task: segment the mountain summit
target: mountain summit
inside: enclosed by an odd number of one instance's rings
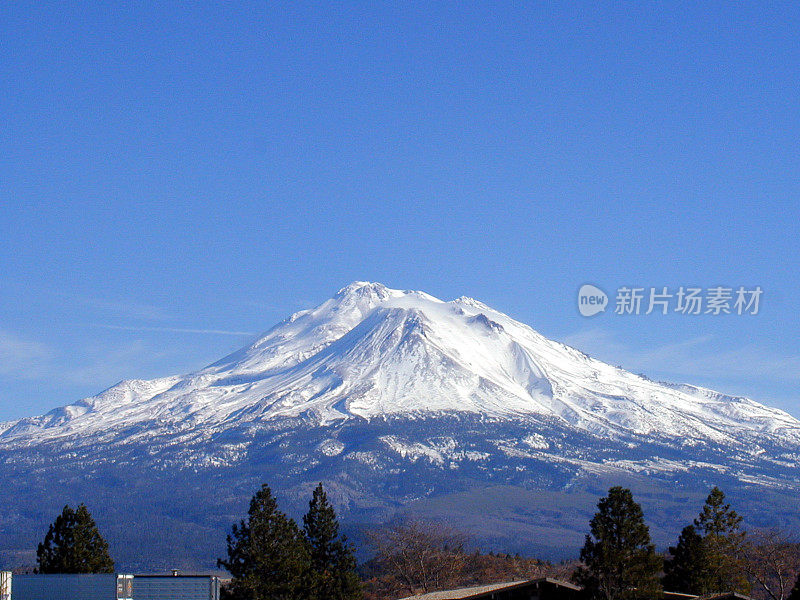
[[[800,422],[785,412],[742,398],[735,398],[693,386],[657,383],[596,360],[570,347],[544,338],[531,328],[469,297],[444,302],[422,292],[392,290],[379,283],[354,282],[314,309],[296,313],[264,334],[253,344],[196,373],[147,381],[124,381],[97,396],[38,417],[2,425],[2,443],[34,437],[38,440],[121,433],[143,423],[156,427],[217,429],[293,417],[313,425],[327,425],[350,419],[372,419],[390,416],[424,418],[443,413],[480,415],[490,419],[553,420],[571,428],[614,438],[678,439],[684,444],[723,444],[762,452],[759,441],[800,445]]]
[[[112,493],[115,477],[139,478],[127,501],[146,498],[151,503],[166,493],[154,484],[162,474],[185,491],[197,477],[245,497],[257,480],[266,480],[290,498],[299,498],[317,481],[324,480],[344,512],[361,519],[427,503],[429,513],[456,497],[447,512],[471,518],[462,508],[471,491],[502,485],[504,490],[573,490],[581,481],[645,477],[649,485],[692,490],[714,480],[760,494],[793,494],[800,488],[800,421],[778,409],[693,386],[658,383],[594,359],[573,348],[548,339],[527,326],[469,297],[444,302],[423,292],[393,290],[378,283],[354,282],[315,308],[296,313],[242,349],[197,372],[149,381],[126,380],[98,395],[41,416],[0,424],[0,464],[6,465],[6,483],[35,496],[56,482],[75,494]],[[213,529],[230,507],[221,499],[211,514],[196,514],[192,522]],[[20,507],[0,507],[0,526],[23,519]],[[173,489],[166,504],[180,504]],[[119,512],[119,499],[108,501]]]

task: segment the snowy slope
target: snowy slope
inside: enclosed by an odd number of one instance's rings
[[[130,564],[162,569],[165,555],[180,562],[190,552],[195,564],[210,568],[206,549],[218,544],[256,487],[266,481],[295,511],[306,505],[310,490],[322,480],[345,520],[380,522],[403,510],[460,519],[464,528],[505,550],[529,551],[547,542],[579,547],[596,495],[611,485],[626,484],[652,500],[650,514],[661,544],[673,543],[679,524],[697,512],[690,499],[703,497],[711,485],[721,485],[761,527],[800,528],[796,499],[800,489],[800,422],[781,410],[693,386],[658,383],[597,361],[467,297],[445,302],[421,292],[391,290],[378,283],[355,282],[316,308],[291,315],[250,345],[195,373],[147,381],[127,380],[97,395],[41,416],[0,424],[0,488],[14,490],[0,506],[0,554],[26,552],[67,499],[89,500],[100,514],[116,516],[108,526]],[[152,538],[167,522],[171,530]]]
[[[371,419],[394,415],[420,418],[439,413],[472,413],[495,419],[554,418],[575,429],[617,439],[633,435],[732,444],[766,439],[787,446],[800,446],[800,422],[788,414],[744,398],[734,398],[700,388],[657,383],[593,359],[572,348],[547,339],[529,327],[469,297],[444,302],[422,292],[393,290],[377,283],[354,282],[316,308],[294,314],[259,338],[255,343],[194,374],[147,381],[124,381],[99,395],[41,416],[0,425],[0,444],[28,444],[72,436],[107,435],[143,424],[177,432],[192,428],[219,429],[247,422],[299,416],[311,424],[325,424],[348,419]]]

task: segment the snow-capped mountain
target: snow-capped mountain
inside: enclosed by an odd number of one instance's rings
[[[296,313],[247,347],[196,373],[148,381],[124,381],[99,395],[38,417],[2,425],[2,443],[28,443],[82,436],[115,436],[145,422],[178,432],[202,426],[205,431],[296,416],[314,425],[328,425],[348,419],[371,419],[389,416],[422,417],[440,413],[467,413],[494,419],[556,419],[573,428],[613,438],[640,436],[680,439],[685,443],[709,442],[736,446],[765,439],[800,446],[800,422],[788,414],[744,398],[734,398],[700,388],[660,384],[593,359],[575,349],[547,339],[529,327],[466,296],[446,303],[422,292],[391,290],[380,284],[355,282],[315,309]]]
[[[197,372],[149,381],[126,380],[96,396],[41,416],[0,424],[0,460],[19,481],[44,481],[51,472],[63,482],[78,472],[105,478],[117,472],[175,473],[211,472],[244,485],[258,474],[297,499],[311,482],[324,478],[345,511],[386,510],[488,485],[509,485],[527,489],[567,489],[582,477],[617,478],[645,474],[669,484],[725,478],[742,485],[790,495],[800,488],[800,421],[786,413],[745,398],[732,397],[697,387],[654,382],[586,356],[469,297],[445,302],[422,292],[393,290],[376,283],[353,282],[316,308],[296,313],[248,346]]]

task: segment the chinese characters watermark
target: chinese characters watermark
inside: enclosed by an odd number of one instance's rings
[[[665,315],[672,313],[688,315],[720,315],[724,314],[755,315],[759,314],[761,298],[763,291],[759,285],[753,288],[717,286],[708,288],[681,286],[677,288],[659,287],[633,287],[623,286],[617,289],[614,304],[614,315],[649,315],[654,313]],[[580,289],[578,295],[578,307],[581,314],[588,317],[605,311],[609,304],[609,297],[602,289],[590,284],[584,284]]]

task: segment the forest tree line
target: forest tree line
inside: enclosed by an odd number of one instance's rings
[[[232,575],[222,592],[225,600],[388,600],[437,590],[549,576],[581,585],[588,600],[633,600],[657,598],[665,591],[705,596],[732,591],[761,600],[800,600],[800,542],[777,530],[744,531],[742,517],[728,504],[722,491],[713,487],[695,520],[683,528],[674,546],[665,553],[656,552],[641,508],[628,488],[614,487],[599,502],[578,560],[555,564],[532,558],[475,550],[467,537],[441,523],[410,519],[397,521],[369,532],[367,538],[371,558],[358,566],[354,547],[340,531],[338,519],[321,483],[314,491],[301,524],[281,512],[269,486],[263,485],[252,498],[246,517],[231,527],[225,556],[217,564]],[[73,509],[67,505],[51,525],[37,549],[37,573],[112,573],[115,567],[107,544],[85,504]]]

